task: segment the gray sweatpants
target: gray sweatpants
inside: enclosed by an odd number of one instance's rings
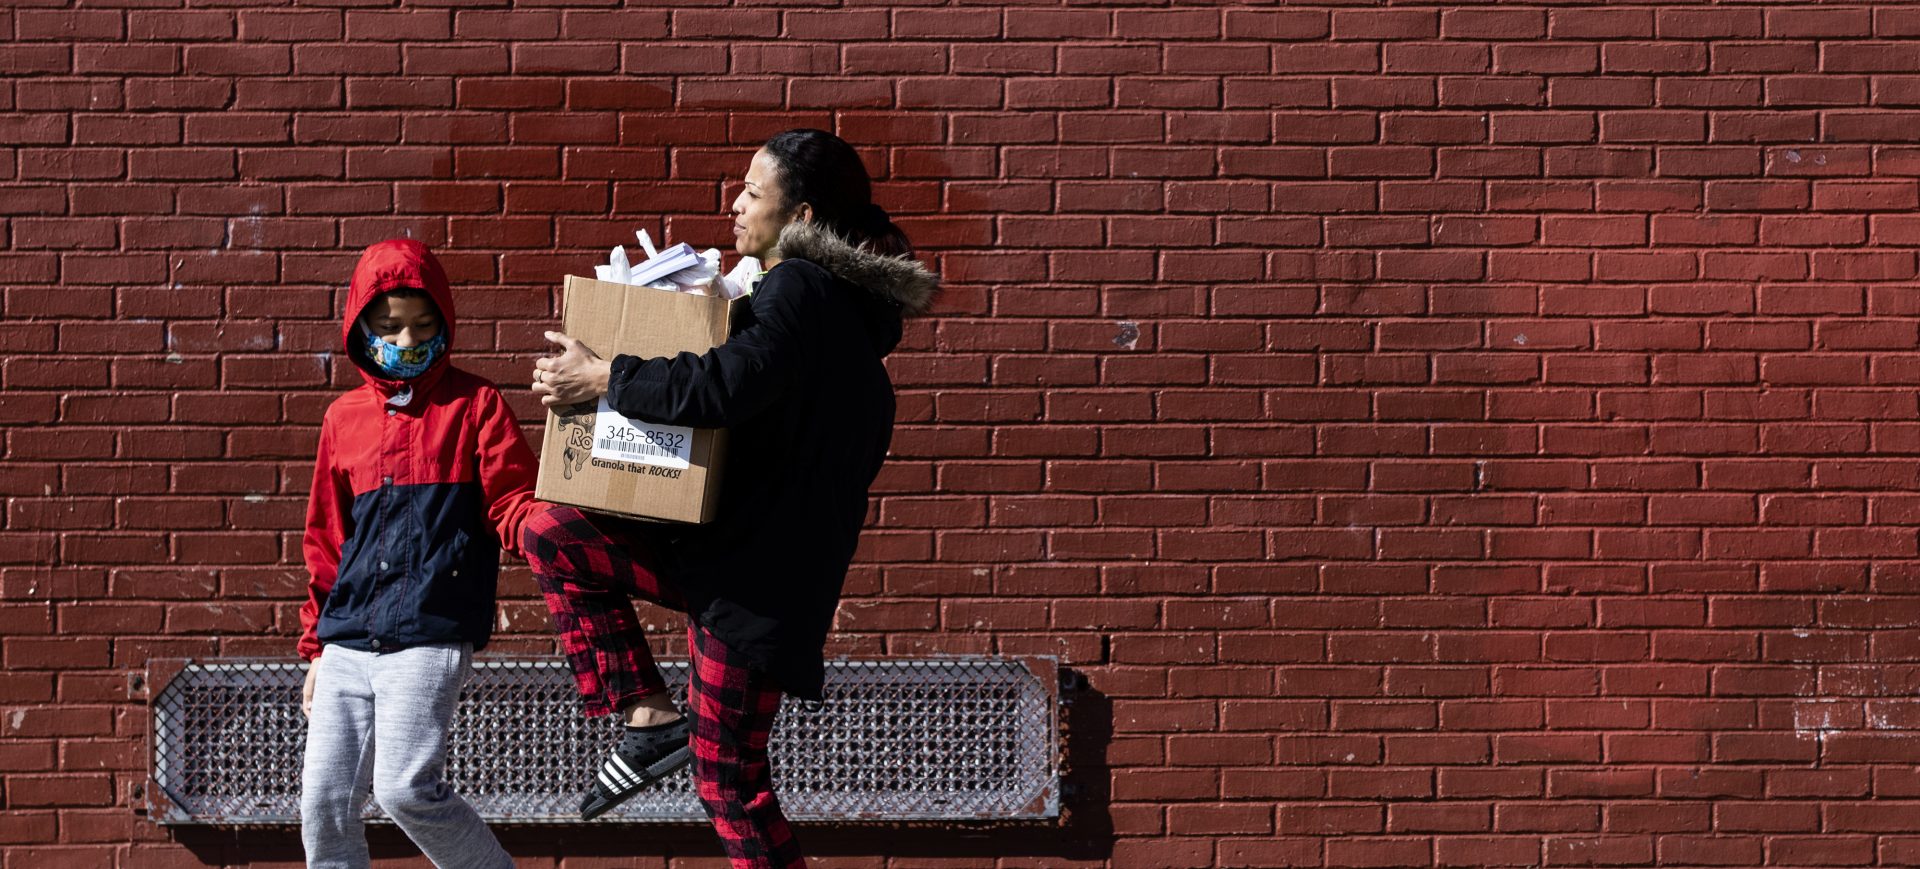
[[[308,864],[313,869],[364,869],[371,863],[361,817],[370,784],[373,798],[436,866],[446,869],[512,869],[514,863],[472,807],[443,781],[447,741],[460,690],[468,675],[472,652],[468,644],[441,644],[377,654],[328,645],[319,659],[304,762],[301,805],[302,833]]]

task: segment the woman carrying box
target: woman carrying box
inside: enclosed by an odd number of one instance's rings
[[[563,352],[536,362],[533,389],[550,408],[607,398],[625,416],[661,424],[730,430],[717,515],[709,525],[664,527],[553,505],[527,519],[522,544],[547,600],[589,716],[619,713],[626,726],[622,740],[598,769],[581,809],[584,818],[596,817],[692,759],[696,789],[735,867],[785,867],[805,864],[772,790],[766,746],[782,694],[817,700],[821,694],[824,644],[868,506],[868,491],[888,450],[895,396],[882,360],[900,341],[902,317],[927,310],[939,279],[911,258],[907,239],[871,198],[871,181],[856,151],[837,136],[813,129],[775,135],[755,154],[732,209],[736,250],[768,268],[747,304],[739,305],[728,341],[707,353],[648,359],[621,355],[607,361],[565,334],[547,333]],[[673,707],[630,604],[638,597],[688,613],[690,668],[686,718]]]

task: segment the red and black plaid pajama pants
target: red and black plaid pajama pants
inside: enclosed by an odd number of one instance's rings
[[[675,590],[661,582],[650,567],[651,553],[633,523],[561,506],[551,506],[528,517],[522,532],[523,549],[541,586],[589,716],[611,714],[666,688],[631,605],[637,597],[684,612],[688,608]],[[766,674],[750,669],[746,660],[689,617],[690,674],[686,702],[692,719],[693,773],[697,792],[735,869],[783,869],[806,864],[773,791],[766,748],[782,695]]]

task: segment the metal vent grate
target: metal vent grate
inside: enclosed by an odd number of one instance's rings
[[[790,817],[799,820],[971,820],[1045,818],[1058,816],[1058,683],[1052,659],[941,658],[903,661],[840,661],[828,663],[824,704],[785,703],[770,747],[777,791]],[[298,824],[299,775],[307,728],[298,707],[304,664],[277,660],[153,663],[149,815],[163,824]],[[449,779],[489,822],[576,823],[578,799],[588,773],[614,739],[613,718],[584,719],[566,665],[554,659],[479,658],[462,697],[449,758]],[[604,817],[612,821],[705,821],[686,773],[661,781]],[[684,690],[686,664],[678,661],[661,666],[678,699]],[[368,818],[385,820],[371,803]]]

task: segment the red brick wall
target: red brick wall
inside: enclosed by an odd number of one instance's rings
[[[1637,6],[1064,6],[1054,3],[654,4],[330,1],[302,5],[32,0],[0,11],[0,250],[4,528],[0,533],[0,833],[6,866],[190,866],[296,856],[284,834],[172,841],[130,815],[144,718],[126,682],[150,657],[289,653],[303,580],[296,544],[316,418],[352,375],[333,352],[339,290],[361,245],[406,232],[440,250],[462,292],[464,361],[516,388],[553,317],[555,284],[643,226],[697,243],[724,239],[723,190],[763,135],[793,125],[827,126],[865,147],[886,203],[950,280],[945,306],[894,357],[902,427],[841,621],[840,648],[865,653],[1058,653],[1092,681],[1074,704],[1073,822],[1063,835],[815,832],[832,865],[1304,865],[1911,865],[1920,861],[1919,631],[1919,358],[1920,8],[1797,3]],[[627,865],[617,854],[714,853],[696,830],[680,837],[525,834],[513,840],[532,866]],[[545,612],[515,572],[503,649],[548,649]]]

